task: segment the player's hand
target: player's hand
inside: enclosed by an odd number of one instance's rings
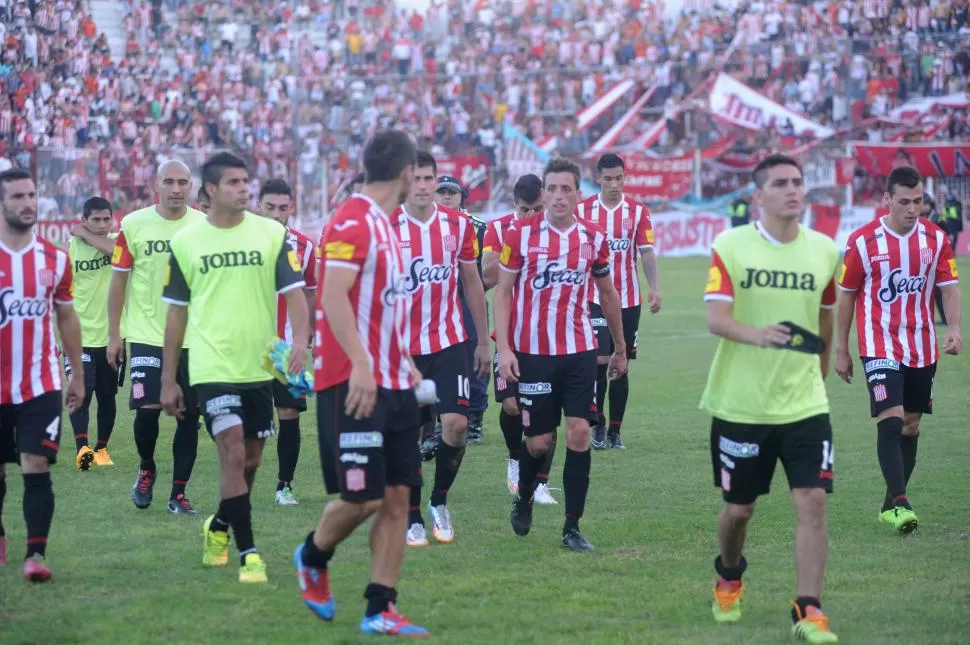
[[[75,413],[82,407],[86,394],[84,384],[83,367],[79,370],[73,370],[69,380],[65,401],[70,413]]]
[[[377,394],[377,385],[368,362],[353,364],[348,385],[348,392],[345,402],[345,413],[357,420],[368,418],[372,415],[375,406]]]
[[[760,346],[765,347],[777,348],[786,344],[790,339],[790,330],[785,326],[778,324],[772,324],[760,330],[761,334],[760,342]]]
[[[108,363],[116,368],[119,368],[124,357],[124,343],[122,339],[118,338],[109,338],[106,354]]]
[[[842,348],[836,348],[835,365],[835,371],[838,376],[847,383],[851,384],[853,376],[853,369],[851,357],[846,349]]]
[[[71,231],[72,236],[77,237],[81,237],[79,238],[85,239],[86,230],[82,224],[76,224]]]
[[[161,404],[164,410],[168,415],[173,416],[178,419],[182,419],[185,408],[184,396],[181,388],[177,383],[173,382],[167,383],[163,382],[161,393]]]
[[[648,293],[647,301],[648,303],[648,309],[651,314],[656,314],[660,312],[662,305],[662,299],[659,290],[654,288],[651,288]]]
[[[288,368],[288,373],[293,376],[298,376],[304,373],[306,368],[307,352],[307,346],[291,346]]]
[[[950,326],[947,331],[943,344],[944,352],[950,355],[958,355],[962,348],[962,339],[959,327]]]
[[[498,365],[499,375],[511,383],[517,383],[520,375],[518,362],[516,357],[512,351],[508,350],[504,351],[500,351]]]
[[[628,361],[625,350],[622,352],[613,352],[610,358],[608,366],[608,377],[611,381],[619,378],[626,374],[628,370]]]
[[[484,379],[488,374],[491,366],[492,358],[490,354],[490,348],[488,343],[479,343],[476,347],[474,354],[474,370],[480,379]]]

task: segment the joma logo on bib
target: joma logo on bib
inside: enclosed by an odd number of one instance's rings
[[[169,240],[147,240],[145,243],[145,251],[144,255],[147,257],[156,254],[169,253],[171,250]]]
[[[254,250],[252,251],[230,251],[226,252],[202,255],[202,266],[200,273],[205,274],[213,269],[230,268],[244,266],[261,266],[264,264],[261,252]]]
[[[94,260],[76,260],[74,263],[74,272],[77,273],[85,271],[93,271],[101,269],[111,264],[111,258],[107,256],[103,256]]]
[[[811,273],[803,273],[799,274],[793,271],[782,271],[746,268],[746,275],[739,287],[746,289],[754,287],[812,291],[816,290],[815,276]]]

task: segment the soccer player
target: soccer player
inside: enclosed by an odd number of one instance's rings
[[[511,513],[512,529],[522,537],[531,530],[534,482],[564,412],[566,419],[566,454],[564,470],[565,520],[562,532],[562,545],[576,551],[593,551],[593,547],[579,531],[579,521],[584,511],[590,476],[589,418],[595,414],[596,341],[588,312],[587,299],[591,281],[599,288],[601,307],[608,322],[616,350],[609,362],[610,377],[617,378],[626,372],[627,365],[618,296],[610,278],[609,254],[605,232],[575,216],[581,175],[577,165],[566,159],[553,159],[544,168],[545,212],[517,220],[506,232],[500,257],[500,273],[494,298],[499,377],[518,385],[518,398],[525,441],[519,452],[519,486]]]
[[[275,497],[276,505],[293,506],[299,504],[291,488],[299,458],[301,444],[300,413],[307,410],[306,397],[295,398],[286,386],[274,379],[272,384],[274,401],[279,419],[279,431],[277,439],[278,481]],[[308,237],[288,226],[289,219],[294,216],[295,201],[290,186],[283,179],[269,179],[261,188],[257,206],[261,215],[273,219],[286,227],[288,244],[294,249],[299,260],[304,282],[304,291],[309,311],[313,309],[316,286],[316,276],[315,245]],[[277,335],[288,342],[293,343],[293,327],[286,308],[286,298],[278,295]]]
[[[343,203],[322,232],[314,359],[321,461],[328,492],[341,495],[327,504],[318,525],[295,550],[293,556],[305,605],[319,618],[330,622],[334,617],[334,598],[330,588],[328,566],[337,546],[374,515],[369,541],[371,553],[370,581],[365,590],[367,606],[360,624],[360,631],[408,637],[428,636],[428,631],[411,623],[398,612],[396,584],[405,548],[409,487],[418,484],[420,412],[415,387],[421,378],[408,354],[409,339],[404,329],[410,302],[404,263],[394,223],[389,216],[408,195],[416,161],[415,147],[404,131],[380,131],[366,144],[362,156],[367,178],[362,190]]]
[[[140,459],[139,472],[131,493],[132,502],[140,509],[147,509],[152,501],[157,469],[154,459],[161,412],[161,380],[166,306],[162,300],[162,289],[168,265],[171,238],[182,229],[205,219],[205,214],[185,205],[192,181],[189,168],[180,160],[170,160],[160,165],[156,179],[159,203],[130,213],[123,218],[112,256],[113,273],[108,296],[108,364],[119,365],[124,351],[124,337],[130,344],[129,362],[131,390],[129,408],[135,410],[134,437]],[[194,466],[198,444],[198,409],[188,378],[188,351],[187,346],[178,358],[180,385],[186,396],[186,412],[177,421],[173,442],[173,481],[168,503],[168,512],[176,514],[198,514],[184,493]],[[123,310],[125,337],[121,334]]]
[[[747,529],[757,498],[768,493],[777,461],[782,461],[791,491],[796,515],[795,552],[797,598],[792,603],[793,638],[811,643],[837,643],[820,606],[821,588],[827,550],[826,494],[832,491],[834,453],[827,395],[823,380],[828,371],[835,299],[834,277],[839,253],[831,239],[798,224],[806,203],[802,170],[792,158],[782,155],[769,155],[755,168],[755,200],[761,208],[761,222],[724,231],[715,240],[705,295],[709,330],[720,338],[700,406],[713,416],[710,439],[714,485],[721,489],[725,504],[718,519],[720,552],[713,564],[718,577],[713,590],[713,617],[719,623],[737,622],[741,616],[742,576],[748,565],[743,553]],[[821,355],[791,350],[808,346],[807,334],[782,322],[795,324],[814,335]]]
[[[399,238],[406,273],[405,288],[411,299],[410,313],[405,324],[405,332],[410,341],[409,351],[418,370],[437,384],[437,408],[442,424],[442,440],[437,450],[435,476],[428,508],[432,522],[432,534],[439,543],[452,543],[454,531],[447,495],[457,476],[465,451],[468,408],[470,396],[469,367],[480,375],[486,374],[490,364],[484,291],[477,269],[478,243],[474,228],[468,218],[457,211],[438,206],[433,197],[437,179],[437,167],[433,156],[424,151],[419,151],[408,198],[391,217]],[[419,484],[411,490],[407,542],[411,547],[428,545],[421,509],[421,488]],[[480,343],[474,349],[474,366],[468,365],[466,344],[468,340],[458,295],[459,274]]]
[[[300,263],[287,238],[287,230],[277,222],[245,212],[249,199],[249,176],[245,162],[230,153],[218,153],[203,164],[201,176],[212,203],[209,215],[185,228],[172,237],[169,269],[162,297],[169,305],[166,322],[162,382],[162,403],[167,413],[183,417],[188,400],[179,384],[179,359],[185,338],[193,349],[189,355],[189,373],[208,431],[218,447],[221,501],[218,510],[204,522],[203,565],[224,567],[228,562],[229,529],[233,530],[240,558],[239,581],[243,583],[267,582],[266,565],[257,553],[253,535],[250,494],[266,440],[274,434],[272,380],[261,364],[263,353],[276,336],[277,294],[284,296],[294,332],[288,373],[301,375],[305,368],[309,324]]]
[[[0,233],[0,407],[0,564],[6,564],[8,547],[2,522],[2,513],[6,490],[6,464],[19,462],[23,476],[23,510],[27,532],[23,575],[29,582],[46,582],[53,576],[44,558],[54,509],[54,497],[49,466],[55,462],[60,439],[60,422],[62,402],[62,381],[51,314],[56,312],[57,328],[65,353],[76,368],[69,378],[66,400],[71,414],[79,408],[85,396],[80,323],[72,304],[72,274],[68,254],[56,246],[36,236],[32,228],[37,219],[37,193],[31,174],[21,169],[11,169],[0,173],[0,207],[3,217]]]
[[[469,192],[455,177],[443,175],[438,177],[434,198],[437,204],[461,212],[468,217],[475,231],[479,249],[477,261],[479,276],[481,276],[481,249],[487,222],[473,214],[469,213],[464,207]],[[469,375],[470,390],[466,436],[466,443],[472,445],[482,443],[484,429],[483,417],[488,405],[487,392],[489,375],[480,376],[477,372],[471,371]],[[474,353],[479,341],[472,314],[463,287],[463,282],[459,276],[458,293],[466,333],[468,337],[466,344],[466,357],[469,365],[474,365]]]
[[[513,203],[515,211],[489,222],[484,238],[482,255],[483,277],[486,290],[494,287],[498,280],[499,270],[499,256],[506,231],[519,219],[543,213],[542,179],[533,174],[520,176],[513,188]],[[492,361],[495,381],[495,400],[502,405],[499,415],[500,425],[508,450],[507,473],[507,488],[513,496],[518,493],[519,468],[519,455],[523,437],[523,430],[515,385],[500,376],[498,372],[498,355],[497,350]],[[555,453],[557,432],[554,432],[551,446],[545,455],[543,465],[537,474],[533,498],[534,503],[545,504],[558,504],[549,489],[548,476]]]
[[[649,287],[647,301],[649,313],[656,314],[662,308],[656,257],[653,246],[654,236],[647,207],[624,195],[625,168],[622,158],[608,152],[600,157],[596,167],[600,193],[581,203],[578,209],[578,216],[606,230],[614,285],[619,295],[628,360],[636,359],[638,346],[638,330],[641,312],[641,294],[637,261],[639,255]],[[629,395],[629,382],[627,374],[608,382],[607,366],[612,350],[609,331],[598,300],[598,292],[594,288],[590,293],[591,298],[590,311],[598,342],[597,394],[598,424],[593,430],[592,445],[594,449],[625,448],[620,433]],[[608,429],[604,409],[607,391],[609,395]]]
[[[116,397],[118,386],[118,368],[107,359],[108,328],[107,301],[112,272],[110,261],[117,235],[109,232],[113,224],[111,204],[104,197],[91,197],[83,204],[82,221],[75,228],[69,246],[69,256],[72,264],[75,290],[75,307],[81,326],[86,397],[78,411],[70,416],[77,451],[75,463],[79,470],[88,471],[92,463],[98,466],[112,466],[113,462],[107,448],[116,418]],[[90,448],[88,440],[89,410],[92,400],[96,395],[98,403],[97,420],[98,433],[95,451]],[[71,366],[65,355],[65,371],[70,374]]]
[[[869,392],[871,414],[877,425],[877,456],[887,488],[878,520],[893,527],[901,535],[918,529],[918,520],[907,497],[907,486],[915,467],[921,417],[932,413],[934,381],[939,353],[931,295],[936,285],[942,293],[944,312],[949,323],[943,344],[945,353],[956,355],[962,350],[960,293],[956,263],[946,232],[919,214],[924,192],[921,176],[911,167],[895,168],[889,176],[884,200],[891,212],[857,230],[848,238],[840,280],[836,371],[843,380],[851,383],[853,372],[848,343],[854,313],[857,319],[858,345]]]

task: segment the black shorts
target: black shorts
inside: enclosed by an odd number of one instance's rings
[[[19,453],[37,454],[46,457],[50,464],[55,464],[61,436],[61,421],[62,395],[60,391],[49,392],[19,404],[7,404],[0,406],[0,463],[19,463]]]
[[[884,411],[897,406],[903,406],[905,412],[932,414],[934,383],[937,363],[921,368],[908,367],[892,359],[878,359],[862,357],[862,364],[870,396],[870,404],[871,416],[875,418]]]
[[[550,356],[516,353],[520,374],[517,390],[518,401],[525,436],[538,436],[551,433],[560,425],[561,416],[580,418],[595,422],[597,418],[595,395],[597,365],[595,350],[575,354]]]
[[[272,391],[274,403],[277,409],[291,409],[303,412],[307,410],[307,401],[305,396],[297,398],[292,395],[287,387],[275,378],[272,382]]]
[[[345,401],[349,385],[345,382],[317,393],[317,419],[320,456],[326,490],[331,494],[339,492],[343,501],[360,502],[383,499],[386,486],[420,486],[418,441],[420,433],[421,416],[414,390],[389,390],[378,387],[374,410],[369,418],[357,420],[345,414]]]
[[[84,383],[86,393],[96,392],[101,396],[115,396],[119,385],[119,371],[107,361],[107,347],[84,347],[82,351],[82,360],[84,372]],[[68,356],[64,354],[63,359],[66,375],[70,378],[72,369]]]
[[[266,440],[276,433],[273,423],[273,391],[269,382],[243,384],[225,383],[204,383],[196,385],[195,390],[208,432],[213,437],[226,429],[220,427],[224,421],[216,421],[225,415],[237,415],[242,421],[244,438]]]
[[[161,404],[161,379],[163,348],[155,346],[137,343],[130,343],[129,363],[131,388],[129,410],[136,410],[144,406]],[[188,361],[188,350],[182,349],[176,375],[176,379],[183,392],[187,410],[195,410],[198,406],[198,401],[189,380]]]
[[[502,403],[505,399],[517,396],[517,387],[515,383],[510,383],[505,379],[499,375],[498,365],[499,359],[497,351],[493,356],[493,371],[495,386],[495,402]]]
[[[631,360],[636,358],[638,343],[638,331],[641,314],[641,305],[621,309],[621,315],[627,358]],[[610,356],[613,352],[613,343],[606,319],[599,304],[589,302],[589,312],[593,328],[596,334],[598,346],[597,356]]]
[[[460,414],[467,417],[470,398],[470,387],[467,346],[464,342],[449,347],[439,352],[425,355],[416,355],[412,357],[417,368],[424,378],[434,381],[439,401],[435,406],[438,414]],[[421,411],[425,422],[429,422],[432,406],[424,406]]]
[[[769,492],[776,464],[779,459],[784,467],[790,488],[820,488],[832,493],[834,476],[833,468],[834,448],[832,430],[828,413],[786,424],[776,425],[734,423],[715,418],[712,422],[710,443],[714,485],[722,490],[724,501],[735,504],[751,504],[760,496]]]

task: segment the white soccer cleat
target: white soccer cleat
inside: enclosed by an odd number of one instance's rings
[[[446,505],[433,506],[429,504],[429,509],[433,525],[432,532],[436,540],[440,543],[450,543],[454,541],[454,534],[450,512]]]
[[[550,489],[547,483],[541,483],[536,488],[533,497],[534,504],[555,505],[559,503],[551,496]]]
[[[509,493],[513,495],[517,494],[518,490],[519,468],[519,464],[518,460],[509,459],[507,467],[507,485]]]
[[[275,504],[283,506],[297,506],[299,503],[291,488],[287,486],[280,490],[276,491],[275,496]]]
[[[407,546],[416,547],[427,546],[429,543],[424,525],[417,523],[413,523],[409,528],[406,535],[406,540]]]

